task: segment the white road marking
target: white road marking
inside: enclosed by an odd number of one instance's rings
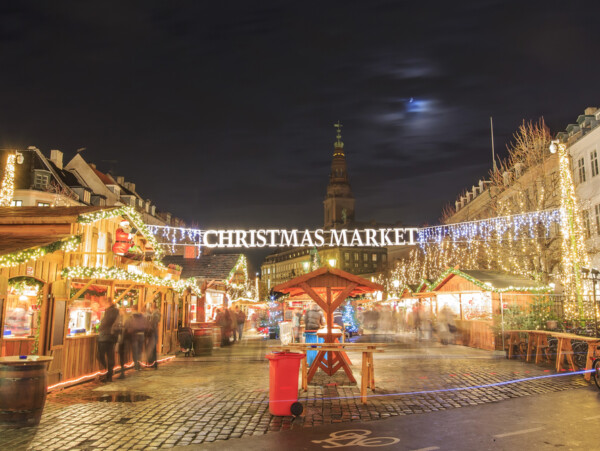
[[[421,449],[411,450],[414,451],[432,451],[440,449],[440,448],[436,446],[431,446],[433,447],[419,448]]]
[[[582,419],[586,420],[591,420],[600,419],[600,415],[596,415],[597,416],[586,417]]]
[[[496,438],[500,438],[517,435],[524,434],[532,432],[535,432],[543,429],[543,427],[537,427],[539,428],[535,428],[517,431],[500,434],[495,435],[492,437]]]

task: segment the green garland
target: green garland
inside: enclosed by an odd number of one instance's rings
[[[424,278],[415,291],[412,291],[409,286],[401,287],[400,292],[402,292],[407,288],[411,293],[420,292],[424,287],[430,291],[434,290],[450,273],[461,277],[486,291],[500,293],[519,291],[520,292],[527,292],[535,294],[545,294],[552,291],[551,286],[529,287],[518,287],[510,286],[506,288],[497,288],[490,284],[487,284],[455,268],[449,268],[441,274],[436,280],[432,282]]]
[[[70,237],[47,245],[7,254],[0,256],[0,267],[13,267],[30,261],[34,261],[46,255],[60,250],[68,252],[69,251],[74,251],[81,242],[81,235],[75,235]]]
[[[90,267],[79,266],[75,267],[67,267],[62,270],[61,274],[63,278],[74,278],[120,280],[127,281],[132,281],[146,284],[171,288],[180,293],[189,288],[197,295],[201,296],[200,290],[193,279],[180,280],[176,281],[169,279],[157,277],[149,274],[144,274],[132,273],[117,267]]]
[[[96,212],[80,214],[76,222],[83,224],[87,224],[95,222],[99,220],[112,218],[118,216],[127,217],[131,220],[133,224],[151,244],[155,252],[156,259],[160,260],[164,252],[155,237],[143,221],[141,216],[133,207],[127,206],[97,211]]]

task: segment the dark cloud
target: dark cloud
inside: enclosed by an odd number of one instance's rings
[[[571,5],[553,1],[398,2],[389,0],[316,2],[240,1],[215,2],[18,2],[0,5],[0,55],[4,64],[0,76],[0,145],[13,148],[34,145],[42,149],[61,148],[69,159],[78,147],[88,147],[83,156],[108,170],[107,160],[118,160],[114,171],[136,182],[139,191],[163,208],[202,226],[314,226],[322,223],[322,207],[334,139],[333,122],[341,120],[354,193],[357,199],[357,218],[417,224],[436,221],[444,204],[485,175],[491,164],[489,117],[494,116],[496,147],[500,154],[522,120],[544,116],[554,132],[562,129],[588,106],[600,104],[599,89],[593,78],[600,68],[596,39],[599,8],[593,1]]]

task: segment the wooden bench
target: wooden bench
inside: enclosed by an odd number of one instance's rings
[[[594,357],[600,345],[600,338],[581,336],[569,333],[535,330],[509,330],[504,333],[509,335],[508,344],[508,359],[512,358],[513,354],[513,345],[520,345],[520,334],[528,334],[527,362],[531,361],[531,350],[534,339],[536,344],[536,349],[535,364],[541,363],[543,353],[547,355],[548,345],[548,337],[551,336],[557,338],[556,365],[556,372],[562,371],[563,361],[566,360],[571,370],[575,372],[576,368],[573,358],[574,353],[571,342],[573,340],[582,341],[586,341],[588,345],[584,378],[588,382],[591,378],[591,370]]]
[[[311,350],[317,350],[318,353],[335,352],[341,354],[345,351],[362,352],[361,381],[361,403],[367,404],[367,389],[375,390],[375,378],[373,354],[385,352],[382,348],[389,345],[385,343],[294,343],[286,345],[269,346],[269,348],[275,351],[284,352],[302,352],[304,355],[301,366],[302,380],[302,390],[307,391],[308,384],[318,369],[318,364],[319,360],[315,359],[309,370],[306,359],[306,351]],[[353,375],[350,380],[355,382]]]

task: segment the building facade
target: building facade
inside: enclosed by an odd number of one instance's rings
[[[598,156],[600,152],[600,109],[593,107],[587,107],[582,115],[578,116],[576,123],[568,125],[565,131],[558,134],[558,138],[568,146],[568,150],[571,160],[574,182],[576,186],[576,193],[580,203],[587,249],[589,253],[591,266],[595,268],[600,268],[600,181]]]

